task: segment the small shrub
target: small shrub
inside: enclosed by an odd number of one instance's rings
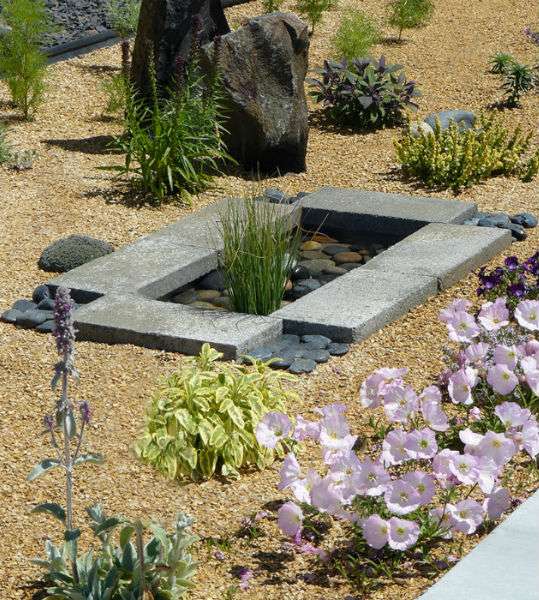
[[[120,38],[125,39],[134,35],[137,30],[141,4],[140,0],[108,0],[107,7],[107,21],[109,26]]]
[[[150,99],[142,98],[129,86],[125,118],[125,134],[116,140],[115,146],[126,155],[124,165],[106,168],[122,175],[135,175],[131,182],[150,202],[158,204],[164,201],[169,195],[198,193],[208,187],[221,164],[230,159],[227,153],[223,139],[223,114],[219,84],[218,80],[206,85],[195,62],[186,70],[185,79],[174,88],[167,97],[158,95],[155,72],[149,74],[152,85],[152,95]]]
[[[170,478],[209,479],[216,473],[228,477],[238,477],[240,468],[256,465],[260,470],[272,463],[275,454],[282,456],[284,448],[280,445],[273,450],[261,447],[255,439],[255,428],[262,417],[272,411],[283,411],[287,401],[297,396],[284,388],[283,382],[294,378],[289,374],[274,370],[264,363],[254,361],[254,366],[218,364],[217,360],[223,356],[205,343],[199,356],[191,360],[189,364],[167,379],[164,385],[155,395],[148,410],[144,434],[136,447],[137,454],[144,461],[154,466]]]
[[[315,100],[323,105],[324,110],[331,120],[339,124],[362,128],[370,128],[396,124],[404,120],[406,110],[414,110],[418,107],[412,100],[419,95],[415,82],[407,80],[400,65],[387,65],[383,56],[378,61],[371,59],[357,59],[341,62],[325,61],[323,69],[319,71],[321,79],[310,79],[315,89],[309,93]]]
[[[282,5],[284,0],[262,0],[262,4],[264,11],[264,13],[269,13],[277,11],[279,11]]]
[[[417,28],[425,25],[431,17],[434,10],[434,6],[431,0],[391,0],[388,6],[389,15],[388,20],[389,25],[398,29],[398,40],[402,41],[402,34],[404,30],[409,29]]]
[[[404,173],[417,178],[429,187],[451,189],[456,192],[488,178],[501,175],[518,177],[525,182],[534,178],[539,169],[539,148],[530,157],[526,157],[530,144],[532,133],[523,135],[518,127],[512,134],[494,116],[482,117],[474,128],[462,131],[453,121],[448,129],[442,130],[438,122],[432,134],[421,133],[417,138],[410,133],[404,134],[402,138],[395,141],[397,156]]]
[[[0,38],[0,75],[5,79],[13,102],[17,108],[21,110],[23,117],[27,120],[32,117],[44,98],[46,67],[46,59],[40,50],[40,46],[46,33],[51,31],[52,27],[47,14],[44,0],[4,0],[2,10],[2,15],[10,30]]]
[[[357,10],[347,12],[342,20],[333,41],[333,45],[340,58],[352,59],[369,55],[372,46],[378,43],[380,39],[380,33],[378,28],[374,22],[364,13]]]
[[[313,34],[316,26],[322,21],[325,12],[335,7],[337,3],[337,0],[296,0],[295,9],[301,16],[305,17],[311,26],[311,34]]]
[[[510,62],[502,74],[503,78],[503,82],[501,88],[505,93],[504,103],[507,107],[512,108],[520,106],[520,99],[522,95],[532,90],[535,84],[533,69],[527,65],[516,62]]]
[[[266,202],[258,202],[255,198],[249,197],[242,201],[228,203],[227,209],[220,217],[220,227],[224,245],[221,255],[220,261],[232,306],[238,312],[250,314],[267,315],[280,308],[289,274],[296,261],[299,245],[299,231],[291,232],[288,218],[284,218],[277,212],[276,205]]]
[[[0,124],[0,165],[7,163],[11,159],[12,155],[12,151],[10,146],[5,137],[6,132],[6,128]]]
[[[494,74],[504,74],[508,69],[510,65],[516,62],[514,58],[511,54],[501,52],[497,52],[490,60],[490,72]]]

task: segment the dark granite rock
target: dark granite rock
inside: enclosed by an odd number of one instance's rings
[[[280,204],[288,204],[288,198],[286,194],[281,190],[277,188],[271,187],[273,188],[267,188],[264,192],[264,199],[270,202]]]
[[[39,304],[42,300],[49,299],[51,297],[49,289],[46,285],[39,285],[33,290],[32,297],[33,302]]]
[[[504,213],[493,213],[482,217],[478,219],[477,225],[481,227],[501,227],[510,224],[510,220],[508,215]]]
[[[515,224],[519,225],[525,228],[535,228],[538,224],[538,220],[536,216],[530,213],[525,212],[523,213],[519,213],[514,215],[510,217],[511,222]]]
[[[357,268],[361,266],[361,263],[344,263],[339,265],[341,267],[347,271],[350,271]],[[363,262],[367,262],[371,258],[369,257],[365,257]]]
[[[104,256],[113,252],[113,247],[107,242],[83,235],[72,235],[65,238],[62,238],[49,245],[42,253],[39,259],[38,264],[39,268],[48,272],[66,272],[71,270],[95,259]]]
[[[301,266],[305,267],[314,278],[323,273],[325,269],[327,269],[335,266],[333,262],[329,259],[325,260],[317,259],[315,260],[307,260],[300,263]]]
[[[522,241],[527,238],[527,234],[523,226],[513,223],[509,223],[508,225],[500,226],[500,228],[506,229],[510,231],[514,239],[518,241]]]
[[[349,345],[345,343],[341,343],[333,342],[328,345],[327,349],[331,355],[336,356],[341,356],[345,354],[349,351]]]
[[[302,358],[296,358],[289,367],[289,371],[294,374],[311,373],[316,367],[316,363],[314,360]]]
[[[13,324],[17,323],[16,322],[24,313],[19,310],[15,309],[10,309],[6,311],[0,316],[0,320],[7,323]]]
[[[296,281],[308,279],[310,277],[310,273],[308,269],[301,265],[296,265],[292,270],[290,274],[290,278],[292,281]]]
[[[325,336],[321,335],[303,335],[301,339],[302,342],[321,349],[325,349],[331,343],[331,339]]]
[[[24,312],[35,309],[37,307],[36,303],[33,302],[29,300],[23,299],[22,299],[15,301],[16,302],[12,305],[12,309],[15,309]]]
[[[350,252],[351,249],[349,245],[343,245],[329,244],[323,247],[323,252],[330,256],[334,256],[338,254],[346,252]]]
[[[300,336],[293,334],[284,334],[281,338],[282,342],[287,344],[288,345],[295,344],[299,344],[300,342]]]
[[[48,320],[35,327],[36,331],[38,331],[42,333],[52,333],[54,329],[55,324],[54,320]]]
[[[219,270],[216,270],[209,273],[201,279],[198,285],[198,289],[209,289],[213,290],[222,291],[225,289],[225,281],[223,273]]]

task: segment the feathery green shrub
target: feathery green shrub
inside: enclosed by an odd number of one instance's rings
[[[255,427],[267,412],[284,411],[286,402],[297,398],[296,394],[284,387],[283,382],[295,379],[290,374],[272,369],[266,363],[254,361],[252,366],[217,363],[223,355],[204,343],[199,356],[190,359],[188,364],[168,378],[153,398],[147,413],[144,433],[136,446],[136,452],[143,461],[152,465],[170,478],[209,479],[216,473],[226,477],[238,477],[240,468],[257,466],[260,470],[273,462],[275,454],[283,456],[283,447],[279,443],[274,452],[259,445],[255,437]]]
[[[335,7],[337,3],[337,0],[296,0],[295,9],[298,13],[306,19],[311,26],[311,34],[313,34],[316,26],[322,21],[325,12]]]
[[[488,178],[501,175],[518,177],[524,181],[529,181],[535,177],[539,169],[539,148],[529,155],[532,132],[524,135],[518,127],[511,134],[495,116],[482,116],[473,129],[460,130],[457,124],[451,122],[448,129],[442,130],[438,121],[432,134],[421,132],[417,137],[408,132],[395,142],[396,153],[403,172],[420,180],[429,187],[445,189],[449,188],[456,192]]]
[[[404,30],[417,28],[425,25],[431,17],[434,10],[434,6],[431,0],[391,0],[388,5],[388,24],[398,29],[398,40],[402,41],[402,34]]]
[[[339,58],[351,59],[369,56],[372,46],[378,43],[381,37],[379,30],[375,22],[363,12],[358,10],[351,10],[345,14],[333,39],[333,45]]]
[[[6,132],[6,128],[0,123],[0,165],[7,163],[11,159],[12,155],[11,147],[7,141],[5,136]]]
[[[533,89],[535,84],[535,79],[533,69],[527,65],[512,61],[507,65],[505,70],[501,74],[503,80],[501,88],[505,94],[504,103],[507,108],[514,108],[520,106],[520,100],[523,95]]]

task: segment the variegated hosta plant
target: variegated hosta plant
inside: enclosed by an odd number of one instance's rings
[[[282,457],[285,449],[280,443],[273,450],[259,446],[255,436],[255,428],[263,416],[274,411],[284,411],[287,401],[298,396],[286,386],[285,381],[295,379],[291,374],[271,369],[267,363],[252,360],[250,365],[234,365],[217,362],[223,355],[205,344],[199,356],[190,360],[190,364],[168,378],[153,398],[147,412],[145,431],[136,446],[138,456],[171,478],[209,479],[216,473],[229,478],[237,478],[242,467],[257,466],[260,470],[272,463],[276,455]]]

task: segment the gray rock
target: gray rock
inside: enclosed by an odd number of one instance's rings
[[[324,246],[322,250],[326,254],[330,256],[334,256],[340,253],[347,252],[351,249],[349,245],[343,245],[329,244],[325,246]]]
[[[347,270],[339,266],[335,265],[334,267],[329,267],[323,270],[323,274],[340,275],[344,274],[348,271]]]
[[[35,327],[36,331],[38,331],[42,333],[53,333],[55,324],[54,320],[48,320]]]
[[[15,309],[10,309],[6,311],[0,316],[0,320],[7,323],[14,324],[17,322],[17,321],[24,313],[19,310]]]
[[[304,87],[304,82],[307,71],[309,41],[308,26],[295,15],[290,13],[275,12],[249,19],[244,25],[221,37],[219,61],[227,110],[225,128],[229,132],[226,138],[228,150],[244,167],[269,172],[279,169],[281,173],[292,172],[301,172],[305,170],[308,132],[308,111]],[[213,68],[214,42],[203,47],[205,55],[204,64],[206,69]]]
[[[142,0],[139,22],[133,53],[131,75],[136,88],[144,95],[149,95],[150,87],[148,72],[150,60],[154,62],[158,87],[163,90],[169,88],[174,81],[176,62],[179,58],[186,65],[190,59],[194,29],[199,29],[197,36],[200,44],[205,44],[213,40],[216,35],[224,35],[230,31],[220,0],[200,0],[196,2],[171,0]]]
[[[15,301],[16,302],[12,305],[12,309],[13,309],[23,312],[29,311],[34,309],[38,306],[33,302],[29,300],[23,299],[22,299]]]
[[[341,343],[333,342],[328,345],[327,349],[330,354],[334,356],[341,356],[345,354],[349,351],[349,345],[344,343]]]
[[[330,357],[330,354],[328,350],[319,348],[315,349],[305,350],[303,354],[303,358],[313,360],[317,363],[324,363],[328,361]]]
[[[272,357],[274,350],[271,346],[264,346],[255,349],[249,352],[249,356],[257,359],[263,361],[267,361]]]
[[[474,113],[470,111],[456,110],[448,110],[430,114],[424,119],[424,123],[428,124],[434,131],[436,120],[439,119],[441,128],[443,130],[447,129],[451,121],[455,122],[459,127],[459,129],[464,130],[473,128],[476,120],[476,117]]]
[[[275,359],[272,361],[270,366],[275,369],[280,369],[285,370],[289,368],[294,361],[294,358],[290,357],[292,358],[279,358]]]
[[[325,336],[321,335],[302,335],[301,341],[304,343],[320,349],[325,349],[331,343],[331,339]]]
[[[339,266],[341,267],[347,271],[350,271],[357,268],[361,266],[362,263],[344,263]],[[364,262],[366,262],[371,259],[369,257],[364,257]]]
[[[295,344],[299,344],[300,342],[300,338],[298,335],[292,334],[284,334],[281,338],[282,341],[288,345]]]
[[[312,276],[316,278],[319,275],[323,273],[325,269],[330,269],[335,266],[332,260],[328,260],[317,259],[313,260],[301,261],[299,264],[307,269]]]
[[[311,359],[300,358],[296,358],[289,367],[289,371],[294,374],[311,373],[316,367],[316,362]]]
[[[17,320],[16,324],[21,327],[27,329],[31,329],[36,327],[46,321],[51,319],[51,315],[50,311],[42,311],[35,309],[37,310],[33,310],[27,311],[20,316]]]
[[[209,289],[213,290],[222,291],[225,289],[225,280],[222,271],[218,270],[209,273],[202,278],[198,285],[199,289]]]
[[[42,310],[53,311],[54,309],[55,303],[53,299],[51,298],[43,298],[45,299],[41,300],[37,306],[37,309]]]
[[[281,190],[277,188],[271,187],[273,188],[267,188],[264,192],[264,199],[270,202],[279,204],[280,203],[287,203],[288,199],[287,195]]]
[[[505,225],[509,225],[511,221],[508,215],[504,213],[493,213],[485,216],[481,216],[476,224],[481,227],[502,227]]]
[[[285,360],[289,360],[293,361],[297,358],[302,358],[305,350],[303,344],[298,344],[296,345],[291,345],[275,353],[274,356],[275,357],[281,358]]]
[[[181,304],[189,304],[197,300],[197,295],[195,290],[191,288],[173,296],[171,299],[171,302]]]
[[[307,289],[307,290],[312,291],[313,291],[321,287],[320,283],[317,279],[311,278],[303,280],[298,280],[297,285]]]
[[[478,225],[480,218],[478,217],[474,217],[476,218],[472,218],[465,220],[463,224],[465,225],[469,225],[474,226]]]
[[[524,213],[519,213],[514,215],[510,217],[511,222],[515,224],[519,225],[525,228],[535,228],[538,224],[538,220],[536,216],[532,214],[527,212],[522,212]]]
[[[51,297],[49,289],[46,285],[39,285],[33,290],[32,297],[33,302],[39,304],[43,300],[48,299]]]
[[[39,259],[38,264],[39,268],[45,271],[52,272],[66,272],[76,268],[95,259],[109,254],[113,252],[113,247],[107,242],[83,235],[72,235],[65,238],[59,239],[48,246],[42,253]]]
[[[500,226],[500,228],[509,230],[515,240],[519,241],[523,241],[527,238],[527,234],[524,228],[520,225],[513,223],[509,223],[508,225]]]

